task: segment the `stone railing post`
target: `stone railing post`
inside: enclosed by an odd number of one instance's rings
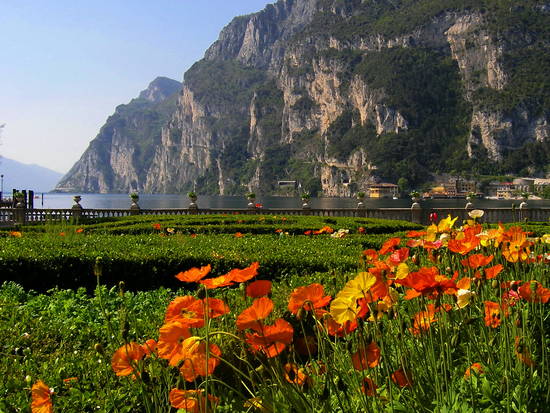
[[[24,201],[19,197],[18,197],[14,210],[14,215],[15,221],[17,224],[24,225],[26,221],[26,209]]]
[[[414,198],[413,199],[413,203],[411,207],[411,222],[422,224],[422,209],[419,203],[418,204],[418,199]]]

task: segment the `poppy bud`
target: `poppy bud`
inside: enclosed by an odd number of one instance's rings
[[[495,279],[493,279],[491,283],[492,288],[496,289],[499,288],[499,282]]]
[[[99,278],[102,274],[102,257],[98,256],[100,257],[96,257],[95,264],[94,262],[93,272],[95,276]]]
[[[303,307],[301,308],[297,311],[297,318],[301,320],[304,316],[306,313],[306,312]]]
[[[99,354],[103,356],[105,353],[104,347],[100,343],[96,343],[94,346],[94,350]]]
[[[203,285],[202,284],[199,288],[199,290],[197,292],[197,298],[202,299],[206,298],[207,293],[206,291],[206,287]]]
[[[122,297],[124,296],[124,291],[125,283],[124,281],[120,281],[118,284],[119,290],[119,296]]]
[[[128,335],[129,329],[129,324],[127,319],[124,319],[121,329],[121,336],[124,341],[126,341]]]
[[[415,254],[411,257],[411,261],[416,265],[418,265],[419,260],[416,254]]]
[[[30,375],[26,375],[25,380],[25,381],[29,386],[32,381],[32,377]]]
[[[345,393],[347,392],[347,386],[344,381],[340,378],[338,378],[337,386],[338,390],[339,390]]]

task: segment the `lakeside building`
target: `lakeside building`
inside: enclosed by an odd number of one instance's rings
[[[373,184],[368,187],[369,195],[370,198],[392,198],[398,196],[398,185],[389,183],[379,183],[377,184]]]
[[[461,178],[452,178],[444,182],[439,183],[429,191],[428,196],[435,198],[464,198],[470,193],[477,193],[477,182],[473,181],[466,180]]]

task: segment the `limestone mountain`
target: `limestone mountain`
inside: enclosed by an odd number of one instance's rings
[[[143,188],[149,168],[149,164],[156,148],[161,143],[161,130],[175,111],[178,94],[183,86],[180,82],[164,77],[156,77],[140,95],[127,104],[119,105],[106,122],[79,160],[57,184],[55,190],[70,192],[127,192]]]
[[[207,50],[203,59],[188,69],[175,109],[158,136],[150,140],[138,169],[129,167],[134,161],[125,147],[127,158],[103,156],[79,161],[83,165],[65,178],[93,191],[127,190],[134,182],[140,192],[182,192],[194,186],[202,193],[236,194],[248,191],[276,193],[278,180],[298,180],[306,190],[331,195],[348,195],[375,179],[396,181],[403,176],[415,185],[430,179],[431,173],[442,172],[489,174],[516,172],[538,174],[550,173],[550,4],[544,1],[471,0],[280,0],[258,13],[237,17],[222,31],[218,40]],[[89,186],[95,172],[91,161],[108,166],[112,172],[101,185]],[[101,154],[99,141],[92,153]]]

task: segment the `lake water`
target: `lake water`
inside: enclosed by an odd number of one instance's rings
[[[80,203],[84,208],[96,209],[124,209],[130,207],[131,202],[127,194],[82,194],[82,199]],[[187,195],[169,194],[140,194],[139,205],[145,209],[170,208],[188,208],[189,202]],[[199,207],[208,208],[246,208],[248,202],[244,197],[222,196],[199,196],[197,203]],[[34,201],[35,208],[69,208],[73,205],[72,194],[43,193],[45,194],[38,194]],[[354,198],[312,198],[310,204],[312,208],[354,208],[358,204]],[[300,198],[278,197],[266,197],[257,197],[256,202],[267,208],[300,208],[302,204]],[[406,208],[411,206],[411,199],[370,199],[366,198],[364,202],[367,208]],[[466,201],[462,199],[420,200],[423,208],[461,208],[465,206]],[[473,201],[476,208],[509,208],[513,203],[518,207],[522,200],[492,200],[481,199]],[[550,207],[550,200],[529,200],[528,204],[532,207]]]

